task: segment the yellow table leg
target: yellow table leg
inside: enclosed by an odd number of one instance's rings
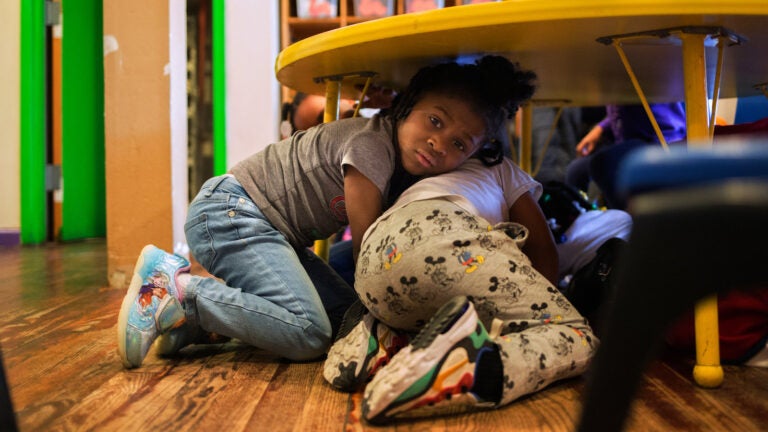
[[[325,123],[337,120],[339,116],[339,108],[341,93],[341,79],[329,79],[326,82],[324,121]],[[314,244],[314,250],[315,254],[325,261],[327,262],[329,258],[329,254],[330,242],[326,238],[325,240],[316,240]]]
[[[341,93],[341,79],[333,80],[329,79],[326,83],[324,121],[326,123],[337,120],[339,116],[339,108]]]
[[[718,319],[717,296],[711,296],[700,301],[695,308],[695,315],[696,351],[697,362],[694,367],[693,374],[695,382],[702,387],[713,388],[720,386],[723,381],[724,375],[722,367],[720,364]]]
[[[711,145],[711,139],[708,132],[708,115],[706,83],[705,40],[707,36],[702,34],[681,33],[682,44],[687,125],[687,138],[690,145]],[[693,373],[695,382],[702,387],[712,388],[721,385],[723,378],[723,371],[720,364],[718,322],[717,296],[711,296],[699,302],[695,307],[696,363]]]

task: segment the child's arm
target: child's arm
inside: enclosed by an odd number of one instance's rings
[[[353,256],[356,262],[359,253],[363,235],[367,229],[382,213],[382,195],[379,189],[372,181],[351,165],[346,165],[344,184],[346,210],[352,238],[353,250]]]
[[[529,192],[520,196],[514,204],[510,207],[509,212],[510,221],[522,224],[529,230],[529,237],[522,250],[530,259],[534,268],[556,286],[558,274],[558,255],[553,236],[542,211],[532,196]]]
[[[604,129],[602,123],[593,127],[582,139],[577,145],[576,150],[577,156],[585,156],[591,154],[595,149],[602,135]]]

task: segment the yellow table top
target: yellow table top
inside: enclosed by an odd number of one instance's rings
[[[762,93],[753,87],[768,81],[768,0],[508,0],[501,2],[452,7],[426,12],[399,15],[347,26],[310,37],[287,47],[277,57],[275,66],[277,78],[283,85],[309,93],[322,94],[325,86],[315,78],[361,72],[376,72],[375,82],[401,89],[421,66],[447,59],[471,58],[488,53],[503,55],[538,74],[538,88],[535,100],[566,100],[577,105],[599,105],[607,103],[633,103],[639,100],[614,48],[595,41],[600,37],[688,26],[722,27],[747,39],[745,43],[725,49],[721,97],[757,95]],[[623,46],[644,91],[651,101],[684,100],[680,41],[675,38],[645,38]],[[714,77],[717,48],[707,48],[707,60],[710,82]],[[351,83],[363,83],[362,78],[344,80],[345,95],[355,97]]]

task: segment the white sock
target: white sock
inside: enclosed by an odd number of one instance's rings
[[[186,288],[190,280],[191,276],[192,275],[188,272],[182,272],[177,275],[176,280],[177,287],[183,292]]]

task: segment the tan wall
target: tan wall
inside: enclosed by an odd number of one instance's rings
[[[125,287],[129,281],[138,253],[145,244],[152,243],[166,250],[172,250],[170,117],[169,30],[168,2],[154,0],[104,1],[104,25],[105,47],[104,69],[105,79],[105,138],[108,271],[111,287]]]
[[[20,226],[20,205],[19,192],[20,184],[19,157],[20,128],[19,105],[20,39],[20,1],[0,1],[0,14],[3,18],[3,23],[0,27],[0,78],[0,121],[0,229],[18,230]]]

